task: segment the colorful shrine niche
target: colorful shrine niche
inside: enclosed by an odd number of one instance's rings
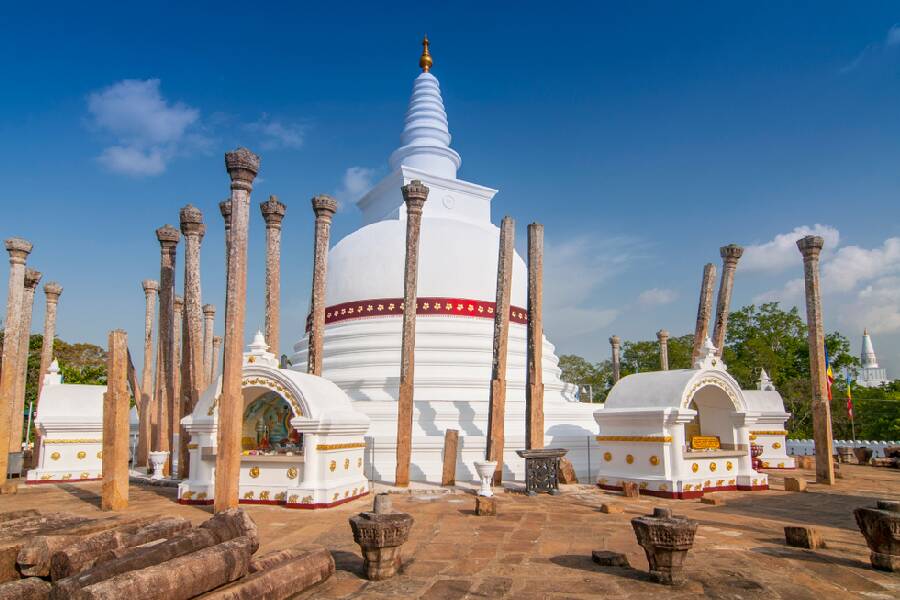
[[[244,455],[285,455],[289,456],[302,453],[303,449],[302,434],[292,427],[291,420],[294,416],[289,403],[276,392],[271,391],[265,393],[248,404],[244,411],[242,433],[242,451]]]

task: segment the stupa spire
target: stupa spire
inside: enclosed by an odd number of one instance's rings
[[[863,368],[874,369],[879,368],[877,359],[872,342],[871,338],[866,328],[864,331],[862,343],[861,362]]]
[[[391,169],[395,170],[402,166],[414,168],[439,177],[455,179],[462,160],[458,153],[450,147],[451,135],[438,80],[430,72],[433,62],[429,51],[430,43],[427,37],[423,41],[423,50],[419,64],[423,71],[415,80],[412,94],[405,117],[403,131],[401,135],[401,147],[394,151],[390,158]]]

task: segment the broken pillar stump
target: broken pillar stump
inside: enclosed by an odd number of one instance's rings
[[[873,457],[873,449],[866,447],[860,447],[858,448],[854,448],[853,451],[857,461],[861,465],[868,465]]]
[[[785,491],[798,492],[803,492],[807,490],[807,481],[802,478],[789,477],[785,477],[784,481],[784,485]]]
[[[203,596],[204,600],[256,600],[263,598],[270,600],[282,600],[293,597],[319,583],[328,579],[335,572],[335,564],[331,553],[322,546],[300,546],[267,554],[257,561],[251,561],[251,574]],[[266,568],[258,568],[264,564]],[[254,572],[254,562],[257,568]]]
[[[558,475],[560,484],[575,484],[579,483],[573,464],[567,457],[561,457],[559,463],[559,470]]]
[[[496,516],[497,512],[496,497],[488,497],[477,495],[475,497],[475,511],[477,516]]]
[[[894,501],[878,501],[875,508],[867,507],[855,509],[854,514],[858,527],[865,538],[870,551],[870,562],[874,569],[896,572],[900,571],[900,502]]]
[[[720,506],[725,505],[724,499],[720,497],[712,495],[704,495],[699,501],[704,504],[716,506]]]
[[[622,491],[624,496],[628,498],[638,498],[640,495],[638,484],[635,482],[623,482],[622,487]]]
[[[390,578],[396,574],[401,564],[401,547],[407,540],[414,521],[412,516],[404,513],[388,512],[390,503],[377,500],[381,494],[375,497],[374,512],[364,512],[348,519],[356,542],[360,547],[363,555],[367,578],[374,581]]]
[[[622,567],[631,567],[625,554],[606,550],[594,550],[592,553],[592,561],[601,566]]]
[[[633,518],[631,522],[639,545],[644,549],[649,565],[649,576],[656,582],[667,585],[678,585],[686,581],[683,566],[687,553],[692,547],[698,523],[686,518],[673,516],[672,511],[666,508],[655,508],[652,515]]]
[[[451,486],[455,485],[455,480],[458,452],[458,445],[459,431],[454,429],[448,429],[445,431],[443,455],[442,486]]]
[[[600,507],[600,512],[607,514],[611,514],[622,513],[623,509],[620,505],[616,504],[607,503],[603,503]]]
[[[825,548],[825,543],[818,531],[812,527],[802,526],[784,526],[785,538],[787,545],[797,547],[811,549]]]
[[[0,600],[45,600],[49,598],[51,584],[37,577],[27,578],[0,584]]]

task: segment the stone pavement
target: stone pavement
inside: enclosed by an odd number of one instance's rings
[[[782,492],[779,472],[771,471],[772,492],[719,492],[726,504],[718,506],[650,498],[629,499],[586,486],[566,486],[563,496],[530,498],[516,493],[498,494],[498,517],[475,517],[473,497],[467,493],[429,493],[427,489],[394,495],[394,508],[410,513],[417,519],[404,550],[404,573],[389,581],[369,582],[361,578],[363,563],[346,518],[371,506],[366,498],[329,510],[307,511],[255,505],[245,506],[261,528],[261,553],[302,542],[322,543],[334,553],[338,571],[333,578],[297,598],[412,598],[435,599],[490,598],[692,598],[753,599],[900,598],[900,575],[874,571],[869,567],[867,547],[853,520],[852,508],[900,497],[900,471],[841,464],[842,478],[832,490],[812,483],[806,493]],[[649,582],[646,559],[636,543],[629,519],[652,511],[652,506],[670,506],[677,513],[700,521],[696,542],[686,562],[688,583],[680,588],[669,588]],[[100,482],[81,483],[21,486],[18,495],[0,497],[0,511],[28,508],[98,514]],[[174,502],[175,489],[132,485],[129,514],[182,515],[197,523],[209,517],[210,507],[181,506]],[[783,525],[810,525],[819,529],[829,547],[814,552],[784,545]],[[597,548],[624,552],[633,568],[600,567],[591,561],[591,551]],[[617,503],[625,511],[606,515],[598,511],[601,503]],[[813,471],[794,471],[810,480],[815,480]]]

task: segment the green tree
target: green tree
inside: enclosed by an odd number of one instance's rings
[[[562,381],[583,387],[589,386],[592,391],[592,398],[594,402],[603,402],[611,386],[612,378],[611,362],[607,360],[596,363],[591,363],[578,355],[561,355],[559,362],[561,373],[560,377]]]

